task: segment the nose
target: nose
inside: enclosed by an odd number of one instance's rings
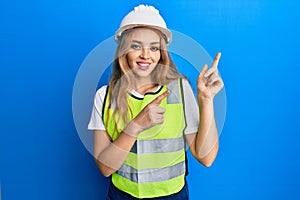
[[[149,59],[149,48],[147,47],[143,47],[141,52],[140,57],[144,59]]]

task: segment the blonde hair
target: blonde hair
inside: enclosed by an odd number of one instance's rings
[[[115,58],[112,67],[112,75],[109,82],[109,103],[108,108],[112,108],[112,104],[114,109],[113,118],[117,126],[118,120],[122,120],[126,125],[128,122],[128,110],[131,114],[130,108],[128,109],[127,95],[130,90],[133,89],[134,83],[134,79],[132,71],[129,66],[127,60],[127,55],[130,47],[131,35],[134,29],[130,29],[123,32],[121,38],[119,39],[118,46],[115,53]],[[179,73],[170,56],[166,46],[166,38],[164,34],[157,30],[152,28],[146,27],[142,27],[150,29],[156,32],[160,37],[160,52],[161,56],[158,64],[152,72],[151,76],[154,83],[161,85],[166,85],[173,80],[180,78],[184,78],[184,76]]]

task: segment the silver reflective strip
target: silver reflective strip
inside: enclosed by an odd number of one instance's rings
[[[172,179],[182,175],[185,174],[185,170],[186,166],[185,165],[185,161],[184,161],[170,167],[162,168],[155,168],[149,169],[137,170],[125,164],[123,164],[119,170],[118,169],[117,174],[136,183],[156,182],[160,182]]]
[[[177,79],[171,82],[167,85],[167,89],[171,91],[170,95],[167,98],[167,103],[170,104],[177,104],[181,102],[178,80]]]
[[[137,140],[131,150],[132,153],[141,154],[161,153],[165,153],[178,151],[184,148],[185,143],[184,142],[184,138],[182,137],[178,137],[180,138],[163,139],[147,140]]]

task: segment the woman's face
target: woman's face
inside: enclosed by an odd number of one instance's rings
[[[127,61],[134,74],[138,78],[148,78],[157,65],[159,61],[161,56],[160,49],[160,36],[154,31],[150,29],[144,28],[137,28],[132,31],[131,36],[129,42],[129,51],[127,55]]]

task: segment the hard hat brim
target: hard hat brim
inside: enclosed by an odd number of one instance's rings
[[[127,30],[140,27],[147,27],[152,28],[158,30],[163,33],[166,37],[166,43],[167,45],[171,43],[172,39],[172,32],[169,30],[168,29],[153,25],[145,24],[129,24],[122,27],[117,30],[114,38],[117,43],[118,43],[119,39],[124,31]]]

